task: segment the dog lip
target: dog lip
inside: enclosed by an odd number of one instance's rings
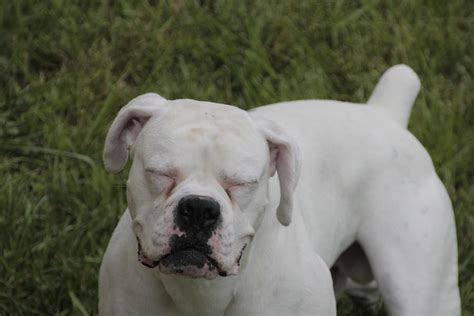
[[[139,260],[141,263],[143,265],[149,268],[155,268],[159,263],[159,261],[153,261],[153,263],[151,264],[148,263],[139,259]]]
[[[188,248],[174,249],[169,253],[161,257],[157,262],[158,264],[160,263],[167,258],[171,257],[169,256],[177,255],[181,253],[190,252],[196,252],[205,257],[208,263],[209,263],[220,272],[219,273],[220,275],[221,270],[219,265],[217,261],[213,258],[198,249],[194,247],[190,247]]]
[[[143,265],[149,268],[154,268],[159,265],[162,261],[171,256],[188,251],[192,251],[197,252],[205,257],[207,262],[211,264],[215,268],[218,270],[219,275],[227,275],[227,273],[221,270],[220,266],[217,261],[213,258],[207,255],[198,249],[194,247],[183,248],[179,249],[174,249],[169,253],[162,256],[157,260],[153,260],[148,257],[142,250],[141,242],[137,237],[138,249],[137,253],[138,257],[138,261]]]

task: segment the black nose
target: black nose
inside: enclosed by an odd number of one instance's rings
[[[220,204],[210,197],[195,195],[189,195],[180,200],[177,207],[175,220],[178,227],[182,230],[188,232],[196,232],[204,230],[207,231],[212,231],[218,224],[220,217]]]

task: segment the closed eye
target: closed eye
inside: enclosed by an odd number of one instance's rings
[[[252,181],[244,182],[237,182],[231,183],[228,187],[228,188],[235,187],[245,187],[254,185],[258,183],[257,179]]]
[[[227,194],[231,199],[233,194],[233,193],[240,192],[252,189],[258,182],[257,180],[253,180],[255,181],[239,182],[232,182],[227,185],[225,190]]]
[[[159,170],[150,168],[146,168],[145,170],[147,173],[148,174],[155,176],[165,177],[169,178],[173,180],[176,180],[177,176],[174,172],[170,172],[164,171]]]
[[[146,168],[145,170],[147,177],[146,177],[150,182],[152,191],[159,195],[159,194],[163,194],[168,195],[173,190],[176,185],[177,181],[177,176],[173,173],[164,172],[159,170]]]

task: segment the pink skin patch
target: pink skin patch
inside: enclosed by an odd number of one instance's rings
[[[210,246],[212,250],[212,257],[217,258],[219,258],[219,254],[221,253],[221,243],[219,237],[218,230],[215,230],[212,234],[207,243]]]

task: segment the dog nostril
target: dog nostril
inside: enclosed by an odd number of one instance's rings
[[[219,210],[216,210],[218,209],[207,207],[209,208],[205,208],[203,215],[204,219],[203,224],[203,226],[207,227],[213,225],[218,220],[220,213],[219,215]]]
[[[190,208],[184,207],[182,211],[181,212],[181,216],[186,217],[186,218],[189,217],[190,213],[191,213],[189,209]]]

